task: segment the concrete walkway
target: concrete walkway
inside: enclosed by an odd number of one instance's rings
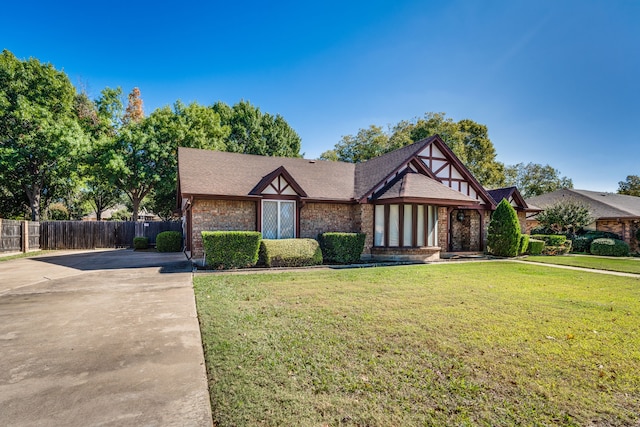
[[[203,355],[192,284],[191,265],[182,254],[165,254],[124,250],[65,253],[0,262],[0,426],[211,426],[212,422]]]

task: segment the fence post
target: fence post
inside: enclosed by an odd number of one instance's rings
[[[22,252],[25,253],[28,251],[29,247],[28,239],[29,239],[28,221],[24,220],[26,221],[22,221]]]

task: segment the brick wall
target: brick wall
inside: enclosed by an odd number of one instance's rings
[[[639,246],[635,234],[636,227],[634,225],[631,220],[596,220],[596,230],[599,231],[612,232],[621,236],[624,241],[628,243],[632,252],[638,251]]]
[[[362,254],[366,257],[370,256],[372,248],[374,244],[374,205],[368,204],[362,204],[355,206],[355,224],[358,229],[361,232],[366,234],[364,249]]]
[[[203,251],[201,231],[256,231],[256,202],[250,201],[218,200],[201,200],[195,199],[192,208],[192,257],[203,257]]]
[[[445,207],[438,207],[438,240],[437,244],[443,252],[447,252],[449,249],[447,241],[448,231],[449,233],[448,222],[448,209]]]
[[[523,234],[527,232],[526,212],[522,211],[517,211],[517,216],[520,224],[521,232]]]
[[[361,230],[356,226],[354,205],[346,204],[312,203],[306,203],[302,208],[300,212],[300,237],[305,238],[317,238],[318,233],[327,232],[358,232]]]

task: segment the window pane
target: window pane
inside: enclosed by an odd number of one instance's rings
[[[375,219],[374,242],[374,246],[384,246],[384,205],[375,205]]]
[[[413,209],[412,205],[404,205],[404,209],[403,234],[403,246],[408,247],[413,245]]]
[[[295,207],[294,202],[280,202],[280,234],[278,238],[282,239],[289,238],[294,238],[295,236],[294,229],[295,231],[295,213],[294,215]]]
[[[268,239],[277,239],[278,217],[277,213],[278,209],[277,202],[271,201],[264,201],[262,209],[262,232],[263,238]]]
[[[438,215],[437,206],[432,206],[433,214],[433,219],[434,223],[433,228],[433,246],[438,246]]]
[[[424,222],[425,219],[424,214],[424,205],[418,205],[417,210],[417,246],[425,246],[424,231],[425,231]]]
[[[399,246],[399,205],[390,205],[389,216],[389,246]]]

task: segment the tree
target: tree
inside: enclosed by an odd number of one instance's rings
[[[53,200],[56,193],[77,166],[86,142],[86,138],[78,122],[74,107],[77,93],[65,73],[56,70],[51,64],[43,64],[34,58],[24,61],[18,60],[11,52],[4,50],[0,56],[0,186],[8,187],[12,193],[18,187],[28,198],[31,214],[31,219],[36,221],[40,219],[41,203],[43,199]]]
[[[627,195],[636,196],[640,197],[640,176],[636,175],[628,175],[625,181],[620,181],[617,193]]]
[[[225,151],[268,156],[300,157],[301,140],[299,136],[280,115],[263,114],[258,107],[253,106],[247,101],[241,101],[231,107],[219,100],[210,108],[219,115],[221,126],[229,128],[229,133],[225,141]]]
[[[593,218],[587,206],[579,201],[574,199],[566,199],[558,202],[545,208],[545,210],[537,215],[536,218],[542,226],[558,234],[575,234],[579,229],[584,227],[593,222]]]
[[[128,104],[125,110],[122,120],[123,126],[131,123],[139,123],[144,119],[143,102],[141,96],[140,89],[135,86],[128,96]]]
[[[507,186],[516,186],[524,198],[527,198],[551,192],[559,189],[568,188],[573,188],[573,184],[570,178],[560,176],[560,171],[548,165],[544,165],[532,163],[524,164],[522,162],[512,166],[507,166],[505,170]]]
[[[503,199],[499,204],[493,214],[488,228],[487,245],[490,252],[496,256],[507,257],[517,257],[521,234],[519,222],[515,210],[507,200]]]
[[[483,186],[488,187],[498,187],[504,184],[504,165],[496,160],[496,151],[488,136],[488,130],[486,126],[467,119],[456,122],[446,117],[444,113],[426,113],[423,117],[408,121],[401,121],[386,132],[380,127],[372,125],[366,129],[361,129],[355,136],[349,135],[345,136],[335,145],[334,149],[326,151],[319,158],[327,160],[337,160],[351,162],[361,162],[397,149],[434,135],[438,134]]]

